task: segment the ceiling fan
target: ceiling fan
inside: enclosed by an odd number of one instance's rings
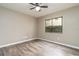
[[[30,8],[30,10],[33,10],[34,9],[39,12],[41,11],[41,8],[48,8],[48,6],[42,5],[41,4],[43,3],[28,3],[30,4],[34,6],[35,7]]]

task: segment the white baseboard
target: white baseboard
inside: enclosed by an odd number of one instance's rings
[[[45,40],[46,41],[54,43],[65,46],[72,48],[77,49],[79,50],[79,47],[70,45],[68,44],[66,44],[54,41],[41,38],[30,38],[32,39],[27,39],[22,41],[14,42],[9,44],[1,45],[0,48],[1,48],[13,45],[25,42],[37,39]]]
[[[77,49],[79,50],[79,47],[67,44],[66,44],[59,42],[54,41],[45,39],[39,38],[39,39],[47,41],[54,43],[65,46],[72,48]]]
[[[20,41],[14,42],[9,44],[1,45],[0,48],[1,48],[13,45],[25,42],[37,39],[35,38],[30,38],[32,39],[28,39]]]

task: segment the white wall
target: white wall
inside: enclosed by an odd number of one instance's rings
[[[3,45],[11,43],[18,41],[26,40],[31,38],[35,38],[36,36],[36,19],[30,16],[20,13],[10,10],[6,8],[0,7],[0,45]],[[26,39],[23,38],[28,38]]]
[[[52,14],[46,16],[39,19],[38,19],[37,23],[38,21],[38,37],[41,38],[52,41],[54,41],[66,44],[79,47],[79,6],[75,6],[77,7],[73,7],[62,11],[56,12]],[[51,19],[49,18],[60,17],[58,16],[63,16],[63,33],[46,33],[45,30],[45,19]]]

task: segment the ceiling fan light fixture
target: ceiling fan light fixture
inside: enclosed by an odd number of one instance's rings
[[[41,5],[41,3],[29,3],[35,7],[31,8],[30,9],[30,10],[34,9],[35,11],[40,12],[41,10],[41,8],[47,8],[49,7],[45,5]]]
[[[38,5],[35,9],[36,11],[40,11],[41,9]]]

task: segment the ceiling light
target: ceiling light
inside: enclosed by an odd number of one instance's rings
[[[40,11],[41,9],[38,5],[35,9],[36,11]]]

